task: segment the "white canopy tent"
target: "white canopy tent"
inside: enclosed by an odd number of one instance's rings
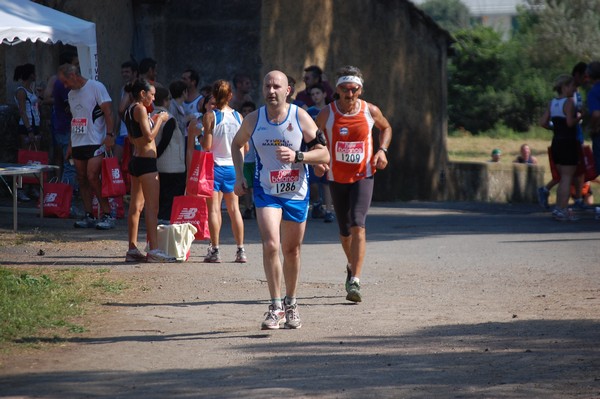
[[[12,45],[27,41],[38,41],[50,44],[60,43],[73,45],[77,47],[81,71],[84,77],[98,80],[98,68],[96,30],[95,24],[27,0],[0,0],[0,43]]]

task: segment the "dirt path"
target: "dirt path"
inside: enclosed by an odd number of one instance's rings
[[[41,231],[78,241],[57,247],[47,246],[44,258],[32,256],[37,244],[25,244],[1,251],[2,264],[10,266],[45,265],[111,268],[113,273],[139,287],[103,306],[87,333],[46,350],[28,352],[3,361],[0,370],[0,398],[247,398],[286,397],[353,398],[600,398],[600,223],[587,213],[578,223],[557,223],[533,206],[411,203],[407,204],[378,204],[369,215],[367,259],[362,281],[364,302],[356,306],[344,301],[344,263],[335,225],[312,219],[306,231],[299,299],[303,327],[299,330],[260,331],[260,324],[268,299],[255,220],[246,224],[248,264],[224,263],[217,265],[199,263],[207,245],[195,243],[190,262],[173,265],[127,265],[122,262],[126,233],[124,221],[114,232],[74,231],[68,221],[42,221]],[[233,260],[235,250],[228,227],[222,233],[224,258]],[[23,230],[40,224],[40,220],[22,218]],[[0,225],[6,232],[10,226],[7,222]]]

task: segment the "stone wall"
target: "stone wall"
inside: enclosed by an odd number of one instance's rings
[[[444,200],[455,201],[473,201],[509,203],[537,203],[537,188],[545,184],[545,167],[536,165],[516,164],[504,164],[481,162],[449,162],[446,173],[442,175],[441,193]]]
[[[447,129],[446,57],[450,39],[447,33],[441,30],[425,15],[410,2],[390,0],[307,0],[295,2],[264,0],[262,11],[261,56],[263,63],[262,74],[275,67],[299,79],[305,66],[316,64],[322,66],[332,81],[335,77],[334,73],[340,67],[348,64],[358,66],[363,71],[365,82],[363,98],[379,106],[393,127],[393,139],[388,154],[389,168],[376,174],[374,200],[439,200],[439,175],[446,167],[447,155],[445,138]],[[303,90],[303,84],[296,89]]]
[[[149,55],[158,61],[158,81],[165,84],[179,77],[184,69],[191,66],[199,70],[204,85],[218,78],[231,79],[236,72],[247,72],[255,84],[254,99],[260,103],[262,77],[269,69],[279,69],[295,77],[300,84],[297,89],[303,89],[301,82],[304,66],[319,64],[333,81],[336,69],[348,63],[362,68],[365,79],[364,99],[378,105],[393,127],[393,139],[389,151],[390,166],[376,176],[374,200],[442,200],[439,177],[446,167],[446,57],[451,38],[408,0],[314,0],[292,1],[266,0],[231,0],[224,2],[201,0],[37,0],[43,4],[96,23],[98,39],[99,76],[115,100],[121,87],[120,64],[131,56],[138,60]],[[34,62],[38,69],[38,79],[43,80],[53,74],[56,68],[60,46],[27,43],[13,48],[0,48],[0,68],[5,60],[5,72],[18,63]]]

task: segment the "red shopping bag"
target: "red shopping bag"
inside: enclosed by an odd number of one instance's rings
[[[548,153],[549,163],[552,179],[555,181],[560,181],[560,176],[557,169],[553,159],[551,147],[548,147]]]
[[[186,193],[190,195],[208,197],[212,197],[214,186],[214,160],[212,152],[200,151],[194,151],[190,165],[190,169],[188,172],[188,178],[186,184]]]
[[[196,240],[204,240],[210,238],[210,232],[208,226],[208,210],[205,198],[194,196],[185,196],[174,196],[173,203],[171,212],[170,223],[173,224],[190,223],[196,227],[197,231],[195,235]]]
[[[71,206],[73,189],[71,185],[67,183],[57,182],[48,182],[43,185],[44,192],[43,205],[43,215],[47,217],[69,218],[70,214],[70,210]]]
[[[593,153],[592,148],[588,145],[581,145],[580,161],[577,168],[576,175],[584,174],[584,181],[590,181],[594,180],[597,176],[595,166]]]
[[[31,147],[28,149],[18,149],[18,157],[17,164],[38,165],[47,165],[49,159],[48,152],[44,151],[39,151],[34,146],[33,150]],[[35,176],[29,175],[27,176],[23,176],[22,182],[25,184],[39,184],[39,179]]]
[[[111,156],[106,157],[102,159],[102,197],[118,197],[126,194],[126,188],[124,179],[119,166],[118,158]]]
[[[582,145],[580,152],[579,163],[577,167],[576,174],[577,176],[583,174],[584,174],[584,181],[590,181],[594,180],[597,176],[596,172],[592,148],[588,145]],[[552,179],[556,181],[560,181],[560,176],[557,169],[552,156],[551,147],[548,147],[548,151],[549,161],[552,177]]]
[[[108,199],[109,205],[111,209],[111,214],[117,219],[122,219],[125,217],[125,213],[123,197],[119,196],[120,197],[109,197]],[[92,211],[93,215],[100,216],[99,207],[99,203],[97,197],[93,194],[92,202],[92,206],[93,210]]]

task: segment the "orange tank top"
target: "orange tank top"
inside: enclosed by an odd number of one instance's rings
[[[374,174],[374,169],[371,164],[373,153],[373,147],[372,130],[374,123],[366,101],[360,100],[360,109],[354,114],[342,114],[338,109],[335,101],[329,104],[330,110],[328,119],[326,123],[326,135],[331,156],[328,180],[340,183],[352,183],[359,180],[370,177]]]

